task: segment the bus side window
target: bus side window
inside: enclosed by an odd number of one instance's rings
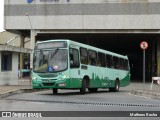
[[[89,64],[95,66],[97,65],[97,52],[89,50],[88,52],[89,60]]]
[[[87,49],[83,48],[80,48],[80,56],[81,64],[88,64],[88,53]]]
[[[98,66],[102,67],[106,67],[105,54],[98,52]]]
[[[114,56],[113,59],[113,64],[115,69],[120,69],[119,60],[119,58]]]
[[[129,67],[128,60],[125,60],[125,70],[129,70]]]
[[[109,68],[113,68],[113,57],[110,55],[106,54],[106,66]]]
[[[73,68],[79,68],[80,64],[79,59],[79,51],[77,49],[71,48],[70,49],[70,67]]]
[[[125,70],[125,66],[124,62],[125,62],[123,58],[121,58],[119,59],[120,63],[120,68],[121,70]]]

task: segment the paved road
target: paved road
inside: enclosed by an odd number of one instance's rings
[[[160,109],[160,100],[155,99],[151,99],[143,97],[136,96],[129,93],[132,87],[138,87],[134,85],[129,86],[131,87],[121,88],[120,92],[116,93],[114,92],[110,92],[107,90],[100,89],[97,93],[88,93],[84,95],[79,94],[78,90],[75,91],[71,90],[59,90],[59,94],[57,95],[53,95],[51,90],[42,91],[40,92],[26,93],[14,95],[0,100],[0,111],[30,111],[159,111]],[[126,119],[139,119],[137,118],[123,118],[123,120]],[[145,118],[145,120],[149,120],[152,118]],[[156,119],[158,120],[158,118],[153,118],[151,119]],[[112,118],[106,118],[109,119],[114,119]],[[79,118],[77,119],[81,119],[83,118]],[[143,118],[139,118],[140,120]],[[86,118],[89,119],[91,118]],[[122,118],[117,118],[120,119]]]

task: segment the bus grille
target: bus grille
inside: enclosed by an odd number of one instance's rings
[[[48,74],[37,74],[41,77],[44,78],[57,77],[59,75],[52,73]]]
[[[58,79],[42,79],[43,82],[51,82],[56,80]]]
[[[54,83],[43,83],[43,86],[54,86]]]

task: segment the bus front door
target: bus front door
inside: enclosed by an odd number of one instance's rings
[[[72,47],[70,47],[70,56],[69,54],[70,60],[70,79],[71,77],[70,82],[70,88],[80,88],[81,86],[80,71],[80,65],[79,56],[79,52],[78,48]]]

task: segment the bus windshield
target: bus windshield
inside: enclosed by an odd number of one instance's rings
[[[37,50],[36,49],[34,53],[33,64],[33,71],[36,72],[44,73],[49,72],[55,72],[62,71],[66,69],[67,69],[68,57],[67,53],[67,49],[63,49],[57,48],[55,49]]]

